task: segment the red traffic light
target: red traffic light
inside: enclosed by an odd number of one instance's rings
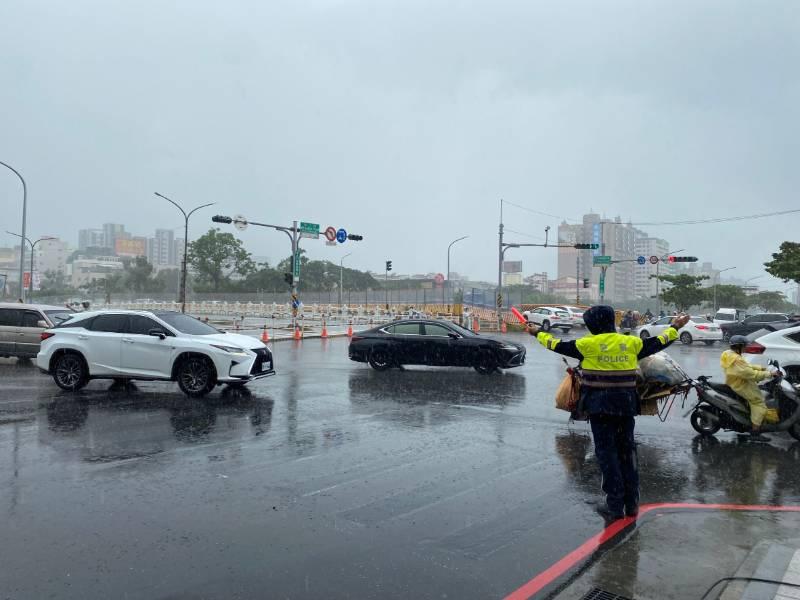
[[[675,261],[675,256],[670,255],[668,258],[668,262],[670,263],[674,263]]]

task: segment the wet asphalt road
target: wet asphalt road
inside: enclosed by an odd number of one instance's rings
[[[133,389],[116,389],[98,380],[77,395],[62,393],[32,366],[0,360],[0,512],[0,598],[163,599],[248,598],[502,598],[602,528],[588,501],[598,498],[600,477],[586,424],[567,424],[567,414],[552,408],[552,395],[564,372],[560,357],[531,346],[526,365],[489,378],[467,370],[418,368],[380,373],[346,359],[346,339],[273,344],[278,376],[254,383],[244,393],[216,391],[204,400],[187,400],[174,384],[140,383]],[[640,417],[637,422],[643,502],[713,502],[791,504],[800,499],[800,476],[796,467],[800,448],[789,436],[775,435],[771,446],[752,446],[727,433],[709,442],[698,439],[677,406],[664,424],[655,417]],[[675,345],[670,351],[691,375],[719,373],[719,347]]]

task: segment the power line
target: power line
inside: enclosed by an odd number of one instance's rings
[[[509,205],[517,208],[523,210],[536,214],[546,216],[553,218],[569,221],[577,222],[577,220],[565,217],[531,209],[527,207],[511,202],[507,200],[503,200],[502,202]]]
[[[800,212],[800,209],[792,209],[790,210],[773,212],[769,213],[763,213],[731,217],[694,220],[665,222],[643,222],[631,223],[631,225],[638,226],[650,226],[673,225],[688,225],[737,221],[762,218],[796,213]]]
[[[545,238],[544,237],[532,235],[511,229],[505,227],[504,231],[507,232],[512,233],[533,239],[540,240],[544,240]]]

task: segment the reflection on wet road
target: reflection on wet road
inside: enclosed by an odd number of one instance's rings
[[[552,396],[564,372],[559,357],[531,347],[526,366],[487,378],[470,370],[417,368],[379,373],[346,359],[346,339],[275,344],[277,375],[239,391],[218,389],[205,400],[186,399],[173,384],[143,383],[115,388],[107,382],[93,382],[79,394],[64,394],[30,365],[0,361],[0,451],[6,458],[0,477],[3,550],[0,589],[10,598],[501,598],[597,531],[601,524],[586,501],[598,498],[599,476],[586,424],[568,424],[565,414],[552,407]],[[638,419],[643,502],[794,503],[800,495],[796,465],[800,447],[780,434],[771,445],[752,447],[725,433],[710,441],[697,438],[677,407],[665,424],[650,416]],[[719,375],[719,347],[672,347],[671,352],[691,374]]]

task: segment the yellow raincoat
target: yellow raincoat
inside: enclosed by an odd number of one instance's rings
[[[764,419],[768,409],[757,383],[772,377],[771,373],[763,367],[749,364],[743,357],[732,350],[727,350],[721,354],[720,363],[725,372],[727,385],[731,387],[735,392],[748,401],[750,408],[751,421],[755,427],[759,427]]]

